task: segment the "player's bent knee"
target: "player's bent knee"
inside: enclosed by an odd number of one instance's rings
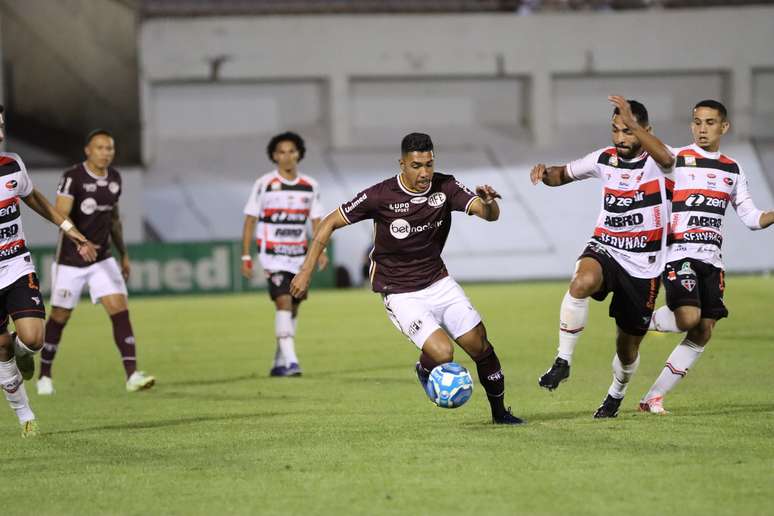
[[[700,313],[698,309],[694,310],[684,310],[678,309],[675,313],[675,321],[678,328],[683,331],[688,331],[697,327],[700,322]]]
[[[439,364],[453,361],[453,347],[446,335],[442,330],[438,330],[429,336],[421,348],[423,353],[427,354],[432,359]]]
[[[50,318],[62,325],[64,325],[68,322],[72,312],[72,310],[58,307],[52,307],[50,314]]]
[[[590,296],[597,290],[598,284],[598,280],[590,273],[577,273],[573,278],[569,289],[570,295],[577,299],[583,299]]]

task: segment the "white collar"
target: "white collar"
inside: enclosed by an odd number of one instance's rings
[[[428,194],[432,187],[432,180],[425,191],[421,192],[413,192],[404,186],[401,177],[401,173],[398,173],[396,177],[399,186],[403,192],[412,196],[422,196]]]
[[[690,145],[691,149],[703,156],[710,159],[719,159],[721,155],[721,151],[713,152],[709,152],[704,150],[696,144],[694,143]]]
[[[107,179],[109,174],[109,170],[107,168],[106,170],[106,174],[103,176],[98,175],[94,173],[88,168],[87,163],[85,160],[82,164],[82,165],[84,169],[87,173],[88,175],[97,180],[102,180]]]

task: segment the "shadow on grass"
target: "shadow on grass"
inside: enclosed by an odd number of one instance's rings
[[[267,412],[263,413],[220,415],[202,416],[150,421],[145,421],[120,424],[113,424],[80,428],[70,430],[46,431],[45,435],[62,435],[77,434],[98,431],[127,430],[138,430],[171,427],[190,425],[204,422],[215,421],[233,421],[285,416],[290,413],[272,412]]]
[[[208,386],[224,384],[237,383],[239,382],[264,378],[256,373],[250,373],[252,374],[222,378],[215,378],[192,380],[172,381],[170,382],[164,381],[163,386],[183,387],[184,386]]]

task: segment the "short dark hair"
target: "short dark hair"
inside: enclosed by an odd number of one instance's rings
[[[95,137],[100,136],[106,136],[114,139],[113,134],[108,131],[104,129],[99,128],[94,130],[93,130],[87,134],[85,141],[85,146],[88,146]]]
[[[4,107],[1,103],[0,106],[0,114],[4,113]]]
[[[433,144],[429,135],[422,133],[415,133],[417,132],[408,134],[404,137],[401,143],[401,152],[403,156],[411,152],[422,152],[433,151]]]
[[[642,127],[647,127],[649,123],[649,116],[647,110],[643,104],[635,100],[631,99],[627,99],[628,104],[629,103],[631,110],[637,121]],[[616,115],[620,114],[620,111],[618,107],[616,107],[613,114]]]
[[[727,110],[725,106],[721,102],[714,100],[710,99],[706,99],[699,102],[694,106],[693,111],[701,107],[705,107],[716,110],[720,115],[723,121],[727,119]]]
[[[290,131],[286,131],[272,137],[267,146],[266,150],[270,161],[276,163],[273,157],[276,148],[281,142],[286,141],[292,142],[295,146],[299,154],[299,162],[304,158],[306,150],[304,140],[296,133]]]

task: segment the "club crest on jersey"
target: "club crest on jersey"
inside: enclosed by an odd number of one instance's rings
[[[440,192],[436,192],[429,196],[427,202],[431,206],[437,208],[444,204],[446,197],[445,193]]]
[[[18,183],[16,180],[11,180],[7,182],[6,181],[5,185],[8,190],[13,190],[17,187]]]
[[[681,279],[681,284],[684,288],[690,292],[692,292],[696,285],[696,280],[692,279],[683,279],[682,281]]]
[[[427,202],[428,198],[423,196],[419,196],[421,197],[415,197],[410,200],[411,203],[416,204],[422,204],[426,202]]]
[[[690,264],[690,262],[684,262],[681,267],[681,269],[676,273],[679,275],[695,275],[695,273]]]
[[[110,182],[108,186],[109,191],[113,194],[117,194],[120,188],[119,184],[116,182]]]
[[[694,156],[686,155],[688,156],[684,156],[684,160],[685,166],[696,166],[696,159]]]
[[[274,182],[272,182],[270,188],[272,191],[276,191],[281,189],[281,183],[276,181]]]
[[[610,166],[617,167],[618,165],[618,159],[616,155],[610,155],[609,160],[608,158],[608,163]]]

